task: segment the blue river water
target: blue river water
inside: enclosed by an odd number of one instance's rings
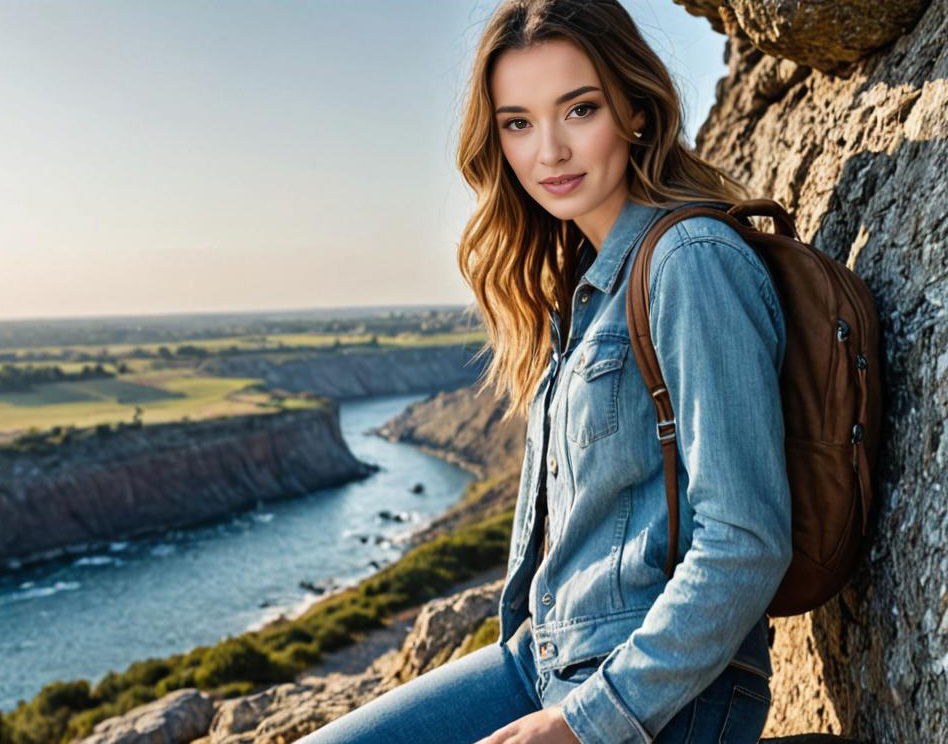
[[[93,684],[111,669],[122,671],[133,661],[170,655],[257,627],[280,614],[295,615],[318,597],[299,582],[351,584],[377,570],[369,561],[385,566],[405,551],[402,539],[459,499],[473,474],[406,444],[389,442],[365,430],[381,424],[424,395],[416,394],[368,398],[340,403],[341,426],[347,443],[357,457],[382,467],[364,480],[285,501],[267,503],[214,524],[193,529],[168,531],[154,538],[112,543],[105,550],[0,574],[0,711],[12,711],[19,699],[30,700],[48,681],[87,679]],[[378,515],[383,509],[405,518],[401,522]],[[421,494],[409,490],[419,481],[425,487]]]

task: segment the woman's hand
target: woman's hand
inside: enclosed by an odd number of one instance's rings
[[[474,744],[499,744],[506,742],[521,744],[580,744],[579,740],[566,723],[559,706],[551,706],[522,717],[495,731],[488,737],[479,740]]]

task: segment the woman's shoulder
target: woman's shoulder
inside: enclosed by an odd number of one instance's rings
[[[771,278],[766,265],[757,252],[732,225],[723,220],[704,215],[693,215],[677,222],[664,232],[656,243],[650,264],[650,289],[654,291],[663,274],[670,268],[678,272],[688,272],[694,282],[700,284],[720,275],[746,280],[755,277],[759,280],[755,286]]]

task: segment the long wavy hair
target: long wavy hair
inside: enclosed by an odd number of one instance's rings
[[[626,175],[628,198],[644,205],[667,207],[691,200],[733,202],[748,197],[744,185],[696,155],[683,140],[681,106],[676,87],[664,64],[643,39],[633,19],[617,0],[504,0],[492,14],[479,41],[463,107],[457,154],[457,167],[476,195],[476,209],[463,230],[457,254],[461,274],[474,292],[488,337],[474,359],[492,351],[477,394],[489,385],[509,400],[502,422],[515,414],[525,416],[552,350],[549,309],[558,312],[566,336],[575,286],[574,273],[583,236],[572,220],[562,220],[548,213],[525,191],[503,155],[489,90],[492,69],[501,51],[522,48],[551,39],[566,39],[582,48],[598,73],[605,98],[622,135],[632,145]],[[647,119],[641,139],[632,136],[633,116],[644,109]]]

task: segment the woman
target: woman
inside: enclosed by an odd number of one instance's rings
[[[433,670],[331,723],[304,740],[308,744],[335,742],[610,744],[621,742],[757,742],[768,714],[770,663],[765,611],[791,559],[790,512],[778,379],[785,348],[784,319],[768,270],[739,234],[717,219],[690,217],[664,234],[655,248],[649,279],[650,329],[676,417],[680,514],[677,564],[670,580],[662,569],[667,548],[667,504],[654,409],[630,348],[624,302],[633,255],[649,226],[672,207],[689,202],[730,202],[746,196],[740,185],[681,145],[681,111],[672,80],[617,0],[507,0],[492,15],[479,44],[460,136],[458,166],[479,200],[459,246],[459,265],[483,312],[492,354],[485,380],[507,395],[509,411],[527,416],[526,442],[496,643]]]

